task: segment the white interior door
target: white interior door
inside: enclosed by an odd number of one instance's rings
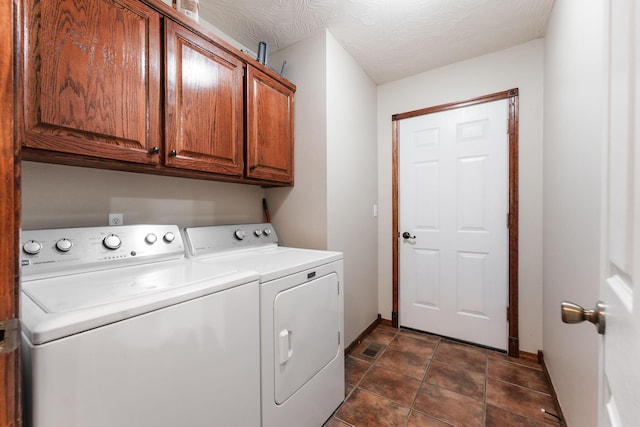
[[[506,313],[508,294],[508,231],[506,222],[508,207],[508,100],[501,100],[399,120],[399,267],[399,325],[506,350],[508,335]]]
[[[609,0],[609,40],[610,65],[608,74],[609,92],[608,173],[605,177],[607,193],[605,217],[603,263],[604,278],[601,289],[601,298],[606,308],[606,329],[603,341],[602,388],[599,426],[637,426],[640,419],[640,293],[637,288],[640,284],[640,148],[640,79],[637,74],[640,70],[640,7],[634,0]]]

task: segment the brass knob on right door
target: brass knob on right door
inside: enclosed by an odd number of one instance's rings
[[[599,334],[604,334],[606,325],[605,306],[603,302],[599,301],[596,304],[595,308],[591,310],[587,310],[577,304],[566,301],[561,302],[561,317],[563,322],[569,324],[580,323],[586,320],[594,324],[596,327]]]

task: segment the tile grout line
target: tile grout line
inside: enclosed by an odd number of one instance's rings
[[[437,350],[441,341],[439,338],[434,347],[433,353],[431,355],[428,362],[423,376],[420,384],[412,402],[410,406],[406,421],[405,422],[405,427],[406,427],[409,421],[411,415],[414,410],[414,406],[420,392],[420,391],[425,383],[427,376]],[[418,412],[423,412],[415,410]],[[438,419],[433,417],[431,418]]]

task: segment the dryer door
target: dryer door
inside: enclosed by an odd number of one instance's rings
[[[274,300],[274,336],[275,400],[277,404],[282,404],[301,387],[328,364],[337,357],[342,357],[340,353],[339,320],[338,275],[334,272],[279,293]]]

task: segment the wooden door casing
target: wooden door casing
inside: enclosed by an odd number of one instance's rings
[[[20,179],[19,144],[15,143],[15,107],[14,48],[19,42],[19,34],[14,31],[13,15],[19,16],[19,2],[5,2],[0,10],[0,100],[0,173],[0,210],[2,217],[0,228],[3,237],[0,241],[0,320],[15,319],[19,317],[19,272],[18,261],[20,206]],[[21,426],[20,389],[20,357],[19,348],[7,354],[0,354],[0,386],[3,390],[0,394],[0,426]]]
[[[248,65],[247,70],[247,168],[246,173],[247,177],[287,183],[293,186],[294,164],[294,90],[276,81],[264,73]]]
[[[393,271],[392,288],[392,324],[398,327],[399,293],[399,262],[399,244],[398,177],[398,120],[439,111],[443,111],[503,99],[509,99],[509,118],[508,127],[509,149],[509,211],[507,220],[509,227],[508,233],[509,245],[509,269],[508,273],[509,287],[508,322],[509,323],[508,354],[513,357],[519,357],[521,353],[519,349],[519,330],[518,307],[519,303],[518,280],[518,251],[519,239],[518,228],[519,218],[518,163],[519,151],[518,147],[519,129],[519,90],[516,88],[475,98],[460,102],[456,102],[393,115],[392,119],[393,141],[392,161],[393,165],[392,174],[392,194],[393,198],[392,213],[392,267]]]
[[[159,157],[153,148],[161,143],[160,116],[160,15],[142,3],[134,0],[84,0],[80,2],[72,0],[25,0],[23,57],[24,89],[22,108],[24,134],[20,141],[27,147],[57,152],[146,164],[159,164]]]
[[[174,22],[168,21],[166,25],[166,141],[164,157],[167,166],[240,176],[243,172],[243,64],[240,60]]]

